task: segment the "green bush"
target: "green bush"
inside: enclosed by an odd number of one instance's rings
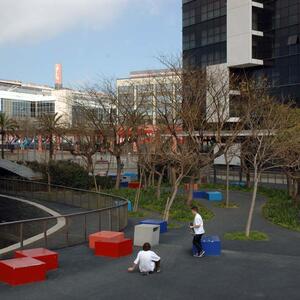
[[[109,176],[96,176],[96,181],[98,186],[102,189],[111,189],[113,188],[115,184],[115,180],[113,180],[113,178]],[[93,179],[91,185],[94,186],[94,182]]]
[[[225,239],[230,240],[249,241],[265,241],[269,240],[269,239],[268,235],[262,232],[256,231],[251,231],[249,236],[248,238],[245,234],[245,232],[234,232],[226,233],[224,236]]]
[[[294,204],[292,198],[288,196],[287,192],[279,190],[273,190],[262,188],[258,191],[263,195],[267,197],[267,201],[263,208],[263,213],[266,218],[273,223],[292,230],[300,231],[300,210]]]
[[[170,195],[170,192],[162,191],[160,200],[157,200],[155,194],[155,189],[151,188],[146,189],[148,190],[142,190],[139,204],[141,208],[148,210],[157,212],[161,215],[163,213],[167,199]],[[190,208],[186,204],[186,198],[182,195],[177,195],[177,196],[173,205],[170,212],[170,218],[177,221],[182,222],[190,222],[193,218]],[[127,189],[113,190],[115,189],[106,191],[108,193],[118,195],[132,201],[133,205],[135,197],[136,191],[137,190]],[[209,220],[213,218],[214,214],[209,210],[197,201],[193,201],[193,205],[198,206],[200,214],[201,214],[204,220]]]
[[[73,162],[69,161],[52,161],[49,165],[49,170],[51,178],[51,183],[53,184],[66,186],[76,188],[85,189],[89,189],[91,185],[91,179],[88,174],[88,173],[84,168],[77,164]]]

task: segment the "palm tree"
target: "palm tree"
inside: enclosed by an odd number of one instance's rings
[[[8,132],[13,132],[18,126],[15,120],[12,119],[8,117],[5,113],[1,112],[0,115],[0,125],[1,143],[2,144],[1,151],[1,156],[3,160],[4,158],[4,143],[5,137]]]
[[[60,134],[62,130],[62,125],[61,121],[62,115],[58,115],[58,113],[54,113],[56,114],[45,114],[40,117],[38,121],[39,129],[39,130],[43,135],[47,135],[49,139],[49,158],[50,162],[53,158],[54,150],[53,138],[54,134]]]

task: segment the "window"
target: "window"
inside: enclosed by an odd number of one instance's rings
[[[299,43],[299,39],[298,35],[291,35],[293,36],[289,36],[288,39],[288,45],[291,46],[289,45],[294,45]]]
[[[195,33],[189,33],[191,34],[184,35],[183,40],[183,50],[187,50],[195,48],[196,44],[196,42]]]

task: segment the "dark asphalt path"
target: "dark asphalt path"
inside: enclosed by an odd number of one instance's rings
[[[262,218],[261,209],[264,200],[260,197],[258,200],[253,229],[265,231],[272,239],[267,242],[241,242],[223,241],[223,252],[221,257],[193,258],[190,253],[191,237],[188,230],[184,227],[172,230],[161,236],[161,244],[154,249],[162,256],[162,273],[144,277],[136,273],[129,275],[126,271],[134,256],[115,260],[95,257],[86,245],[77,246],[60,250],[60,270],[50,272],[45,282],[12,288],[0,283],[0,299],[44,300],[77,299],[162,299],[223,299],[261,299],[280,300],[284,299],[299,300],[300,290],[299,276],[300,270],[300,233],[292,232],[273,225]],[[249,204],[250,195],[242,192],[232,192],[232,200],[240,204],[240,208],[227,210],[213,207],[211,203],[202,201],[215,212],[216,216],[212,221],[206,223],[206,230],[208,234],[219,234],[221,238],[224,232],[235,230],[243,230]],[[132,236],[133,226],[136,221],[131,221],[126,232],[128,236]]]

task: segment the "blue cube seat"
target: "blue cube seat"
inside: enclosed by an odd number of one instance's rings
[[[217,191],[215,192],[206,192],[206,199],[210,201],[221,201],[223,200],[223,196],[221,192],[217,192]]]
[[[129,182],[120,182],[120,187],[123,188],[128,188],[129,184]]]
[[[203,249],[206,253],[207,256],[217,256],[221,255],[221,243],[220,238],[216,235],[214,236],[204,236],[202,239],[202,245]]]
[[[207,197],[207,193],[204,191],[194,191],[193,194],[193,199],[199,199],[203,198],[201,199],[206,199]]]
[[[124,176],[124,174],[121,178],[121,182],[127,182],[127,183],[132,181],[132,177],[128,176]]]
[[[160,233],[164,233],[168,231],[167,226],[167,222],[163,220],[151,219],[146,219],[148,220],[143,220],[139,222],[139,224],[143,224],[158,225],[160,226]]]
[[[217,236],[203,236],[202,239],[202,247],[205,252],[205,256],[220,256],[221,254],[221,242],[219,237]],[[193,254],[196,254],[197,250],[194,244],[192,250]]]
[[[130,181],[134,181],[138,179],[138,174],[133,172],[127,172],[123,173],[123,176],[128,177],[132,180]]]
[[[230,185],[233,186],[245,187],[246,185],[246,183],[242,181],[233,181],[235,182],[230,182]]]
[[[132,206],[132,202],[128,200],[128,212],[132,212],[133,208]]]

